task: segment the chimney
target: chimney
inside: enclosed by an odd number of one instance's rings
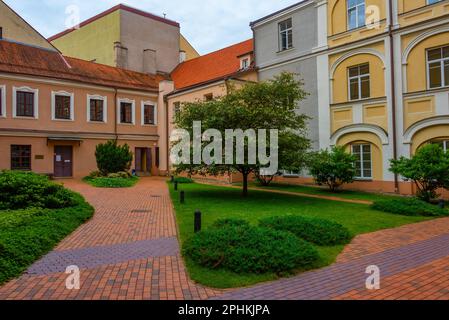
[[[179,58],[179,62],[182,63],[186,61],[187,60],[187,56],[185,51],[181,50],[180,53]]]
[[[143,52],[143,72],[149,74],[155,74],[157,73],[156,54],[156,50],[150,49],[145,49]]]
[[[115,63],[115,66],[121,68],[127,69],[128,67],[128,49],[120,44],[122,43],[120,42],[114,42]]]

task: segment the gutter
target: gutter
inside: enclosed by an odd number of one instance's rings
[[[170,149],[170,145],[169,126],[169,111],[168,100],[167,96],[164,96],[163,100],[164,102],[165,111],[166,131],[166,160],[167,176],[171,175],[170,174],[170,169],[169,165],[170,163],[169,159]]]
[[[389,21],[388,32],[390,47],[390,68],[391,80],[392,104],[392,119],[393,141],[393,159],[397,160],[398,156],[397,151],[397,136],[396,132],[397,126],[396,103],[396,95],[395,72],[394,49],[393,26],[393,7],[392,0],[389,0]],[[399,183],[398,174],[395,173],[394,175],[395,193],[399,193]]]
[[[118,89],[116,88],[114,88],[114,130],[115,140],[118,141],[118,135],[117,130],[118,126],[117,119],[118,115],[117,111],[117,107]]]

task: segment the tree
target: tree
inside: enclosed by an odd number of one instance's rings
[[[306,116],[297,112],[299,102],[303,100],[307,95],[303,90],[301,81],[296,80],[295,75],[291,73],[283,73],[271,80],[257,83],[247,83],[240,88],[230,87],[230,92],[225,96],[214,100],[183,104],[181,111],[175,116],[175,127],[184,129],[193,137],[193,123],[201,120],[202,130],[214,129],[224,137],[227,129],[240,129],[244,132],[253,129],[256,133],[260,129],[277,129],[280,137],[291,131],[297,132],[299,136],[304,135],[306,128]],[[204,174],[216,175],[234,172],[242,173],[243,180],[243,195],[246,196],[248,192],[248,176],[263,167],[258,161],[255,165],[245,157],[243,164],[222,164],[226,161],[210,163],[203,162],[196,164],[192,161],[188,164],[179,164],[175,166],[177,172],[187,172],[191,174]],[[249,144],[248,139],[244,139],[244,152],[248,155]],[[221,151],[222,159],[226,156],[224,146]],[[267,148],[274,147],[267,140]],[[210,143],[203,142],[203,148]],[[279,155],[286,154],[281,149]]]
[[[118,145],[116,140],[110,140],[104,144],[100,144],[96,146],[95,157],[96,155],[97,166],[99,170],[102,175],[107,175],[111,173],[115,173],[125,171],[129,171],[133,158],[133,154],[130,150],[129,146],[125,144],[121,146]]]
[[[449,189],[449,153],[445,153],[441,147],[435,144],[428,144],[418,150],[414,156],[411,159],[403,157],[397,160],[391,160],[391,166],[390,170],[394,173],[402,176],[407,181],[413,181],[417,188],[417,197],[427,202],[431,202],[431,200],[438,198],[437,190],[441,188]]]
[[[307,160],[308,152],[310,145],[310,140],[305,137],[305,133],[286,131],[279,136],[279,170],[283,170],[295,172],[300,172],[305,168]],[[255,175],[260,184],[267,187],[272,182],[276,175],[261,175],[258,169],[254,171]]]
[[[355,157],[345,151],[344,147],[337,146],[332,148],[331,150],[322,150],[311,155],[309,166],[310,173],[314,178],[318,185],[327,185],[332,192],[336,192],[340,186],[346,183],[351,183],[354,181],[355,173]]]

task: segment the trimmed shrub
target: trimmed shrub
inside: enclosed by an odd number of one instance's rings
[[[321,246],[329,246],[349,243],[352,238],[351,233],[343,226],[335,222],[327,220],[315,218],[311,218],[299,216],[284,216],[282,217],[272,217],[260,220],[260,226],[275,229],[275,230],[288,231],[305,240]]]
[[[30,208],[29,207],[53,209],[71,207],[78,204],[71,191],[67,190],[63,186],[50,181],[48,177],[43,175],[39,175],[31,172],[13,171],[0,171],[0,210],[5,210],[10,209],[12,210]]]
[[[110,174],[106,177],[90,178],[92,177],[84,177],[83,181],[95,187],[102,188],[126,188],[133,187],[139,181],[139,177],[133,176],[124,178],[118,173],[116,174]]]
[[[174,182],[176,182],[180,184],[189,184],[194,183],[194,180],[190,178],[184,177],[175,177],[174,180]]]
[[[104,144],[100,144],[96,146],[95,157],[96,155],[97,166],[102,175],[106,176],[111,173],[116,173],[125,171],[129,171],[133,158],[133,154],[127,144],[121,146],[117,144],[117,141],[111,140]]]
[[[318,252],[311,244],[294,236],[290,233],[257,227],[239,226],[226,226],[219,228],[212,228],[198,233],[184,243],[183,250],[184,255],[200,266],[212,269],[223,269],[238,273],[254,273],[258,274],[269,273],[279,273],[289,272],[298,269],[306,269],[311,267],[319,258]]]
[[[213,223],[212,227],[216,228],[229,227],[248,227],[250,226],[248,222],[245,220],[238,219],[234,219],[228,218],[230,219],[222,219],[218,220]]]
[[[399,198],[397,199],[385,200],[381,200],[374,202],[371,206],[372,209],[395,214],[409,216],[427,216],[431,217],[440,216],[449,216],[449,210],[445,209],[442,209],[435,205],[430,204],[416,198]]]

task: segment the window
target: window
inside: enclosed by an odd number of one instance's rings
[[[245,59],[241,59],[241,69],[244,70],[248,69],[250,66],[250,59],[248,58],[243,58]]]
[[[427,0],[427,3],[428,5],[440,2],[441,1],[443,0]]]
[[[173,107],[173,121],[177,115],[178,115],[181,110],[181,103],[179,102],[174,102]]]
[[[348,69],[349,79],[349,94],[350,100],[356,100],[368,98],[370,97],[370,81],[369,68],[369,64],[363,64],[363,65],[352,67]]]
[[[156,125],[156,106],[153,104],[155,103],[151,104],[150,102],[142,102],[142,125]]]
[[[87,121],[90,122],[101,122],[106,123],[107,121],[107,97],[105,97],[97,95],[88,95],[87,98]]]
[[[427,53],[428,77],[429,89],[442,87],[449,86],[449,46],[428,50]]]
[[[122,102],[120,105],[120,123],[131,124],[132,122],[132,105],[133,104],[129,103]]]
[[[66,92],[52,92],[52,120],[74,120],[73,99],[73,94]]]
[[[4,85],[0,85],[0,117],[6,117],[6,86]]]
[[[211,93],[204,95],[204,99],[205,101],[209,101],[213,100],[213,94]]]
[[[19,88],[13,87],[13,117],[35,118],[36,120],[38,117],[38,90],[27,87],[21,87]]]
[[[292,19],[289,19],[279,23],[279,49],[280,51],[284,51],[293,48],[293,34],[292,23]]]
[[[356,145],[352,145],[352,152],[356,159],[355,166],[356,171],[355,176],[360,179],[372,179],[372,165],[371,144],[358,144]]]
[[[348,26],[348,30],[350,30],[365,26],[365,0],[347,0],[347,8]]]
[[[300,172],[297,172],[289,170],[282,170],[281,172],[282,176],[287,177],[298,177],[300,176]]]
[[[31,146],[29,145],[11,145],[11,170],[31,170]]]

